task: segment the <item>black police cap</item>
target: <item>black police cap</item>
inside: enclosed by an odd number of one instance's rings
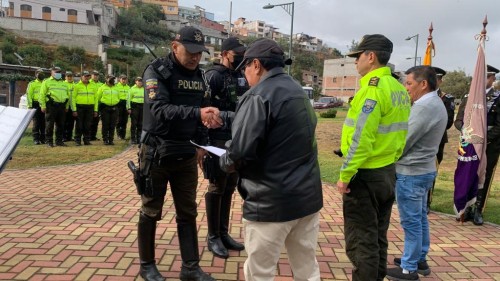
[[[379,34],[374,34],[368,35],[363,36],[357,47],[351,52],[346,55],[352,57],[357,57],[363,52],[368,50],[373,51],[383,51],[387,52],[392,53],[393,49],[393,44],[388,38],[383,35]]]
[[[278,62],[282,62],[286,65],[290,65],[293,61],[290,59],[285,59],[284,52],[280,46],[273,40],[265,38],[262,38],[255,41],[249,46],[245,52],[243,60],[238,67],[235,69],[238,70],[242,67],[247,64],[249,59],[266,59]]]
[[[500,70],[490,65],[487,65],[487,73],[490,74],[496,74],[500,72]]]
[[[247,49],[246,48],[242,43],[239,38],[235,37],[229,37],[222,42],[221,49],[223,51],[228,51],[232,50],[237,53],[241,53],[245,51]]]
[[[209,53],[208,49],[204,46],[204,36],[202,32],[198,29],[191,26],[187,26],[180,29],[174,40],[179,42],[186,48],[188,52],[193,54],[198,53],[205,51],[205,52]]]
[[[446,71],[441,68],[433,66],[432,67],[436,73],[437,78],[438,77],[441,77],[446,75]]]

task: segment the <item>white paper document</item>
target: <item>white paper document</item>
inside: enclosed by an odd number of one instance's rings
[[[35,109],[21,109],[14,107],[10,107],[0,106],[0,173],[5,167],[7,162],[10,158],[23,134],[30,122],[35,112]]]
[[[225,153],[227,152],[225,151],[227,150],[212,146],[202,146],[191,141],[192,144],[207,151],[216,155],[219,156],[219,157]]]

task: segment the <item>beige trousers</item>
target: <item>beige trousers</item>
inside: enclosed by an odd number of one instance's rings
[[[292,270],[295,281],[320,281],[319,265],[316,259],[316,251],[319,228],[319,213],[313,214],[296,220],[285,222],[260,222],[250,221],[243,219],[245,235],[245,246],[248,257],[244,265],[244,270],[245,280],[250,281],[270,281],[274,280],[276,272],[276,268],[283,246],[286,248],[290,265]]]

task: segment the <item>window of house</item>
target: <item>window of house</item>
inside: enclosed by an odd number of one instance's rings
[[[22,4],[21,7],[21,11],[30,11],[31,13],[32,9],[31,5]]]
[[[68,9],[68,15],[71,16],[77,16],[77,10],[72,9]]]
[[[61,8],[58,10],[62,11],[65,11],[65,8]]]
[[[9,9],[14,9],[14,3],[13,2],[9,2]]]
[[[51,8],[46,6],[44,7],[42,7],[42,12],[45,13],[51,13]]]
[[[337,82],[337,78],[335,77],[334,76],[332,80],[334,80],[331,82],[336,83]]]

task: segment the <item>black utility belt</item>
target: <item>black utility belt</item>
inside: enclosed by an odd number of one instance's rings
[[[59,107],[57,106],[63,106],[67,103],[64,102],[64,103],[52,101],[48,102],[47,101],[47,105],[55,106]]]
[[[101,103],[100,106],[102,109],[111,109],[113,110],[117,108],[117,105],[108,105]]]
[[[90,108],[94,108],[95,105],[93,104],[76,104],[77,108],[86,108],[84,109]]]
[[[134,107],[143,106],[143,103],[141,103],[131,102],[131,107]]]

